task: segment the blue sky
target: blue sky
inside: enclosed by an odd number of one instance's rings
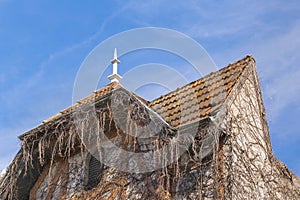
[[[155,0],[142,2],[138,1],[84,1],[24,1],[0,0],[0,170],[7,166],[20,147],[20,143],[17,136],[38,125],[43,120],[72,104],[72,92],[76,74],[83,60],[94,47],[102,41],[115,34],[129,29],[153,26],[174,29],[190,36],[204,47],[219,68],[242,58],[247,54],[251,54],[255,57],[268,119],[272,143],[275,155],[300,176],[300,138],[298,121],[300,117],[300,36],[300,5],[298,1],[279,0],[265,1],[224,1],[220,0],[212,1],[207,0],[199,1],[194,0],[178,1]],[[135,64],[142,64],[146,61],[153,61],[149,58],[141,60],[141,53],[136,56],[131,54],[121,59],[122,63],[128,60]],[[156,53],[150,52],[152,59]],[[103,86],[104,82],[98,86]]]

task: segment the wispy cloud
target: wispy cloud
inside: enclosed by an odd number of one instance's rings
[[[268,86],[268,90],[265,91],[266,96],[271,99],[271,107],[270,111],[271,113],[271,117],[275,118],[288,106],[293,105],[298,102],[300,102],[300,86],[298,83],[300,76],[300,68],[299,70],[290,72],[275,78],[276,79],[269,84],[273,86]]]
[[[300,50],[300,41],[299,37],[300,33],[300,25],[299,21],[294,21],[291,25],[287,26],[283,32],[279,34],[272,34],[270,31],[269,35],[250,41],[246,39],[238,45],[230,48],[230,50],[222,52],[217,52],[213,57],[217,63],[221,63],[223,65],[234,60],[238,59],[246,54],[253,54],[256,59],[258,72],[263,89],[263,96],[265,100],[265,104],[267,111],[268,118],[272,127],[279,125],[279,121],[283,120],[282,113],[293,105],[297,105],[300,101],[300,87],[299,83],[300,77],[300,70],[299,68],[300,58],[299,54]],[[276,132],[277,136],[285,138],[299,138],[298,134],[292,131],[287,131],[285,132]],[[292,116],[294,117],[299,118],[299,116]],[[285,115],[285,119],[289,118]]]
[[[286,33],[276,37],[271,37],[263,42],[252,47],[253,52],[258,55],[258,66],[266,86],[264,93],[266,98],[270,100],[271,106],[269,109],[271,113],[272,118],[276,118],[282,110],[291,104],[291,103],[300,102],[300,85],[298,84],[300,77],[300,70],[298,66],[300,62],[299,51],[300,53],[300,41],[299,37],[300,33],[300,21],[295,23],[293,27],[286,31]]]
[[[50,63],[78,49],[80,49],[96,41],[101,35],[105,29],[107,25],[108,24],[117,17],[128,8],[131,4],[130,2],[126,4],[125,4],[118,8],[115,12],[111,13],[111,15],[107,16],[100,24],[99,28],[95,33],[84,40],[78,43],[76,43],[63,49],[53,53],[49,55],[49,56],[46,60],[42,62],[40,66],[41,70],[39,71],[41,71]]]

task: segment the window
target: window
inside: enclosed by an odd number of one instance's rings
[[[87,184],[85,189],[88,190],[89,190],[97,186],[100,180],[100,177],[99,177],[102,171],[101,164],[99,160],[93,156],[91,154],[91,157],[89,161],[88,170],[88,179]]]

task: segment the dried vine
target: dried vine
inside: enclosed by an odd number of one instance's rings
[[[71,114],[65,114],[45,124],[23,138],[22,148],[9,168],[8,174],[2,181],[0,186],[3,190],[0,195],[4,199],[16,199],[21,169],[21,175],[25,181],[33,175],[35,182],[30,190],[30,198],[51,199],[61,198],[66,199],[300,199],[300,180],[273,156],[260,93],[255,71],[251,68],[248,68],[218,111],[214,116],[210,115],[198,122],[177,128],[172,127],[133,95],[124,90],[113,93],[98,101],[83,106],[77,109]],[[113,149],[103,150],[102,145],[108,141],[127,152],[141,153],[146,152],[153,152],[174,143],[170,151],[163,151],[156,157],[135,166],[132,157],[126,157],[119,151]],[[90,190],[85,190],[87,171],[90,154],[95,155],[107,165],[102,164],[102,172],[99,177],[100,182],[96,187]],[[116,167],[129,167],[139,171],[150,166],[154,161],[161,162],[162,168],[136,173],[118,171]],[[168,160],[179,155],[179,159],[166,165]],[[192,138],[185,134],[196,129],[196,133]],[[140,135],[149,136],[143,140]],[[107,153],[114,155],[107,159]],[[184,153],[180,154],[181,149]]]

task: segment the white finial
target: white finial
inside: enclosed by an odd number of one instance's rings
[[[117,60],[117,49],[115,47],[114,52],[114,60]],[[117,62],[120,63],[120,61]]]
[[[120,62],[117,57],[117,50],[115,47],[114,51],[114,55],[113,60],[111,60],[112,65],[113,63],[113,72],[109,77],[108,75],[108,79],[110,79],[112,83],[113,82],[119,82],[119,81],[122,77],[117,73],[118,67],[118,65]]]

